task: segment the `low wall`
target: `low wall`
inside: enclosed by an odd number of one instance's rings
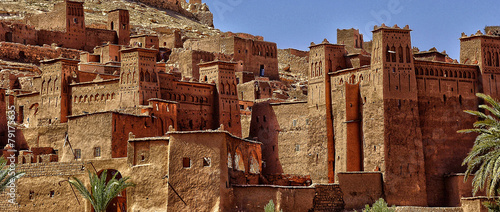
[[[345,172],[341,173],[338,173],[339,184],[344,196],[343,196],[345,203],[345,209],[359,209],[364,208],[366,204],[372,205],[376,201],[380,198],[383,198],[383,181],[381,172]]]
[[[39,46],[25,45],[16,43],[4,42],[0,42],[0,58],[19,61],[32,63],[39,64],[40,60],[57,58],[61,56],[65,58],[79,58],[81,51],[63,48],[53,48],[50,46]]]
[[[473,188],[472,184],[472,180],[475,176],[470,176],[467,181],[468,182],[464,182],[465,174],[454,174],[447,176],[445,179],[445,183],[447,195],[447,206],[454,207],[459,207],[461,204],[461,198],[469,197],[473,197],[472,192]],[[479,191],[476,195],[476,196],[480,196],[484,195],[484,192]]]
[[[259,186],[234,186],[233,189],[234,200],[233,209],[237,209],[239,211],[264,211],[264,207],[268,204],[270,200],[273,200],[277,211],[308,211],[313,208],[313,201],[315,194],[315,188],[313,187],[292,186],[288,187],[282,186]]]
[[[488,209],[482,204],[485,202],[489,202],[494,201],[494,198],[490,198],[485,196],[481,196],[477,197],[473,197],[463,198],[461,200],[461,207],[463,211],[464,212],[488,212]]]

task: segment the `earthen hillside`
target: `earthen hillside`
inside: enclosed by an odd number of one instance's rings
[[[192,16],[190,17],[175,11],[154,7],[139,1],[123,0],[85,0],[84,9],[86,19],[85,24],[94,28],[105,28],[107,18],[106,16],[107,12],[118,8],[122,9],[126,9],[130,11],[130,18],[131,30],[133,34],[153,33],[152,29],[159,28],[164,28],[165,30],[176,29],[180,29],[183,35],[189,37],[204,37],[218,34],[220,31],[206,24]],[[21,1],[0,1],[0,19],[5,20],[21,20],[25,17],[35,14],[52,11],[55,3],[63,1],[29,0]],[[208,12],[209,10],[207,6],[203,4],[195,8],[188,8],[184,10],[191,11],[199,10]]]

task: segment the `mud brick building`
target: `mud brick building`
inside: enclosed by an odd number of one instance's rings
[[[319,44],[311,43],[309,55],[309,86],[307,102],[291,102],[279,103],[267,101],[256,102],[253,107],[249,136],[258,138],[263,144],[263,174],[277,173],[310,174],[315,183],[339,183],[341,187],[355,182],[349,182],[357,178],[360,185],[371,177],[373,172],[382,174],[383,182],[380,188],[389,204],[431,206],[459,206],[457,198],[470,196],[470,184],[452,183],[459,179],[463,179],[463,175],[455,175],[450,173],[463,173],[466,169],[460,165],[474,143],[475,135],[456,134],[457,130],[471,127],[476,118],[463,113],[463,110],[474,110],[480,105],[475,93],[482,92],[498,98],[496,70],[499,60],[495,51],[498,40],[498,36],[479,32],[471,36],[461,35],[461,64],[434,49],[424,52],[413,52],[409,27],[389,27],[382,25],[374,28],[370,51],[363,50],[362,37],[357,30],[339,30],[337,44],[332,44],[325,40]],[[357,197],[344,193],[344,199],[349,206],[356,199],[362,199],[360,191]],[[349,178],[339,176],[351,173]]]
[[[83,2],[71,1],[66,0],[55,4],[53,11],[27,17],[24,24],[18,23],[1,22],[0,27],[0,41],[12,42],[32,45],[55,44],[60,47],[90,51],[95,47],[107,42],[123,45],[128,45],[130,36],[129,14],[127,10],[120,9],[109,11],[108,18],[107,29],[101,29],[87,28],[85,25]]]

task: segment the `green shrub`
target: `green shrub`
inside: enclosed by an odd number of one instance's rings
[[[388,205],[383,198],[381,198],[375,202],[371,207],[368,205],[365,206],[365,212],[393,212],[395,211],[394,206],[390,207],[388,207]]]

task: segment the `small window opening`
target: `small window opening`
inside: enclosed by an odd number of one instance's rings
[[[211,159],[208,157],[204,157],[203,160],[203,166],[206,167],[210,167],[211,165]]]
[[[75,159],[81,159],[81,149],[75,149]]]
[[[56,193],[52,190],[51,192],[50,190],[50,197],[53,198],[55,194]]]
[[[300,146],[298,143],[295,147],[295,151],[298,152],[300,151]]]
[[[94,157],[100,157],[101,155],[101,148],[99,147],[95,147],[94,150]]]
[[[190,168],[191,166],[191,162],[190,158],[186,157],[184,157],[183,160],[183,168]]]

